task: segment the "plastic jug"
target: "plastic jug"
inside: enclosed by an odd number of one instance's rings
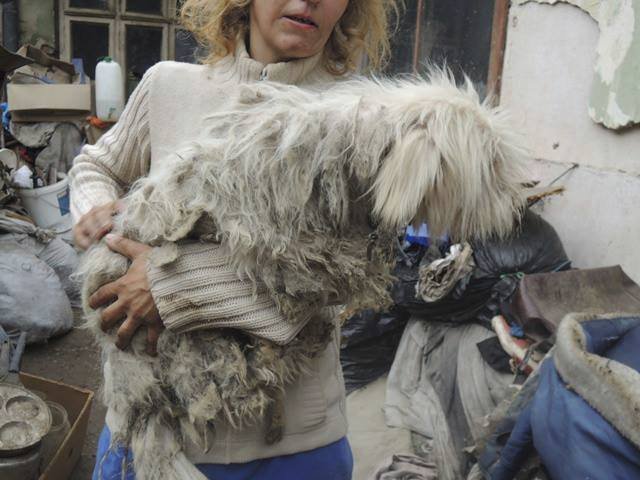
[[[124,96],[124,83],[120,65],[109,57],[105,57],[96,65],[96,113],[98,118],[107,122],[114,122],[118,120],[124,108],[125,101]]]

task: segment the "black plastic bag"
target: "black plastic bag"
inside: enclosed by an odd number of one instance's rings
[[[396,350],[408,319],[408,313],[392,308],[390,312],[383,313],[370,310],[364,311],[350,318],[342,328],[341,361],[347,393],[360,388],[373,381],[388,372],[394,359]]]
[[[472,243],[476,268],[467,285],[459,285],[446,297],[436,302],[427,303],[416,297],[415,289],[420,262],[428,262],[432,259],[413,256],[411,265],[398,264],[395,273],[398,279],[392,290],[392,296],[397,307],[417,316],[433,321],[460,323],[475,321],[488,324],[493,316],[499,312],[501,303],[512,296],[522,275],[568,269],[570,264],[559,236],[551,225],[534,212],[527,210],[524,215],[520,227],[511,239],[503,240],[487,241],[483,243]]]

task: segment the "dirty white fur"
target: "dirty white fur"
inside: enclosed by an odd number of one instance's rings
[[[122,276],[127,271],[128,261],[101,244],[87,252],[80,272],[83,277],[83,298],[87,324],[97,339],[105,359],[103,399],[112,414],[121,419],[121,428],[112,430],[112,444],[129,445],[133,453],[136,476],[141,479],[183,480],[184,460],[182,455],[185,439],[207,451],[209,447],[207,434],[211,423],[224,421],[237,428],[265,421],[268,429],[274,404],[286,385],[308,370],[311,359],[327,346],[333,326],[329,321],[317,314],[291,343],[284,347],[230,330],[213,330],[176,334],[166,330],[160,335],[157,358],[145,354],[145,332],[136,333],[129,349],[120,352],[115,346],[114,332],[104,333],[100,330],[100,311],[94,311],[88,306],[87,299],[99,286]]]
[[[318,92],[293,86],[263,83],[244,86],[228,108],[210,117],[205,140],[180,151],[166,164],[171,165],[138,182],[129,196],[122,226],[124,231],[150,244],[178,240],[192,233],[215,235],[216,239],[229,245],[236,266],[261,279],[286,311],[304,296],[310,302],[318,292],[361,300],[360,308],[380,301],[389,278],[365,257],[364,238],[370,230],[366,221],[369,213],[389,237],[408,222],[426,221],[435,235],[447,231],[455,240],[509,235],[523,203],[520,190],[522,149],[505,113],[480,102],[470,82],[459,90],[448,76],[440,72],[428,81],[356,80],[342,83],[327,91]]]
[[[522,202],[519,190],[521,149],[504,113],[481,103],[470,84],[459,90],[447,75],[439,73],[427,81],[353,80],[321,93],[290,86],[264,83],[244,86],[227,109],[212,116],[202,142],[179,149],[165,167],[138,181],[126,197],[126,209],[118,219],[118,230],[130,238],[160,247],[153,259],[159,265],[176,260],[170,243],[190,237],[227,244],[236,266],[265,285],[288,321],[309,321],[293,342],[283,348],[233,331],[210,330],[177,335],[166,331],[160,336],[157,359],[144,354],[144,333],[139,333],[126,353],[114,348],[112,335],[99,331],[99,313],[88,308],[87,297],[104,284],[125,274],[127,261],[101,244],[87,253],[81,272],[84,278],[83,295],[88,321],[109,359],[104,402],[125,421],[113,439],[132,447],[137,476],[141,479],[181,479],[177,463],[186,437],[207,449],[206,426],[222,418],[235,426],[266,420],[279,392],[302,372],[312,357],[326,346],[331,328],[319,311],[330,297],[348,300],[354,308],[384,303],[387,296],[389,247],[398,227],[412,221],[427,221],[433,233],[448,231],[456,239],[507,236],[520,213]],[[372,230],[370,214],[377,225],[377,243],[367,239]]]
[[[628,440],[640,449],[640,373],[621,363],[590,353],[586,349],[586,338],[580,323],[599,319],[633,317],[629,314],[598,315],[573,313],[566,316],[562,321],[558,330],[554,358],[555,366],[563,380],[587,402],[590,406],[596,410]],[[635,323],[630,323],[629,328],[638,325],[640,319]]]

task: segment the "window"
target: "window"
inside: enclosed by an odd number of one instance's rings
[[[490,82],[490,88],[495,87],[496,76],[499,72],[491,71],[501,64],[494,59],[498,49],[502,49],[504,45],[504,38],[499,38],[503,31],[502,24],[506,22],[507,0],[407,0],[398,23],[398,29],[392,40],[392,58],[388,67],[388,74],[425,73],[428,64],[449,66],[458,77],[463,73],[469,76],[481,93],[485,93]]]
[[[61,15],[61,50],[63,59],[82,58],[86,74],[94,80],[96,64],[101,57],[110,56],[122,66],[127,96],[131,93],[149,67],[162,60],[171,59],[193,63],[196,58],[197,45],[192,35],[177,24],[177,0],[59,0]]]

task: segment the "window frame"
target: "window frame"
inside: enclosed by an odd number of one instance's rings
[[[127,66],[126,45],[127,26],[134,26],[158,28],[162,29],[161,57],[161,61],[170,59],[169,50],[170,36],[170,29],[168,23],[149,22],[145,22],[138,20],[130,20],[122,18],[120,24],[119,24],[117,41],[122,50],[119,63],[124,66]]]
[[[183,29],[177,23],[176,9],[178,0],[162,0],[163,16],[126,12],[126,0],[108,0],[108,9],[104,10],[70,7],[70,0],[58,0],[59,14],[59,32],[60,58],[67,61],[71,61],[71,22],[94,23],[109,23],[109,55],[122,66],[123,84],[126,80],[126,26],[131,25],[161,27],[163,32],[161,55],[162,60],[175,59],[175,31]]]
[[[495,0],[489,63],[489,69],[487,83],[488,92],[492,92],[494,96],[494,102],[498,105],[500,98],[502,83],[502,78],[505,54],[508,23],[510,4],[510,0]]]
[[[487,80],[487,92],[491,93],[494,102],[499,103],[504,59],[504,54],[506,46],[507,27],[510,5],[510,0],[494,0],[494,11],[492,23],[491,39]],[[416,12],[414,36],[414,44],[412,47],[413,58],[412,67],[414,74],[418,72],[418,65],[421,60],[419,51],[420,47],[419,43],[420,39],[422,26],[421,21],[422,16],[426,7],[425,0],[416,0],[417,4]]]
[[[61,59],[67,61],[71,62],[71,54],[70,54],[72,46],[71,33],[71,23],[75,22],[87,24],[105,24],[109,26],[109,51],[108,55],[111,56],[116,47],[117,40],[115,34],[115,20],[116,19],[102,16],[98,17],[88,17],[81,15],[66,15],[62,17],[61,33],[66,39],[65,43],[68,53],[67,55],[61,55]],[[96,80],[92,78],[91,81]]]

